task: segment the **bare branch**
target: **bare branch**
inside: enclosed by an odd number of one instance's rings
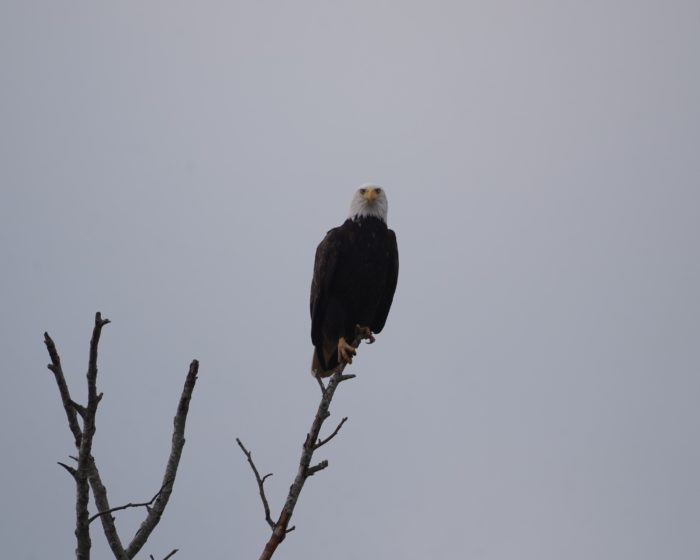
[[[269,504],[264,491],[264,481],[273,474],[270,473],[261,478],[258,470],[253,461],[251,452],[246,449],[239,438],[235,439],[245,455],[254,473],[258,486],[260,496],[264,507],[265,519],[269,526],[274,529],[275,524],[271,517]]]
[[[87,409],[75,401],[71,400],[70,402],[70,406],[84,419],[87,413]]]
[[[88,393],[88,405],[81,414],[83,418],[83,430],[79,445],[78,464],[76,472],[76,530],[77,544],[76,555],[78,560],[88,560],[90,555],[91,541],[89,530],[89,514],[88,510],[89,496],[89,477],[92,458],[91,454],[93,437],[95,432],[95,420],[99,399],[96,389],[98,348],[102,327],[109,323],[108,319],[102,319],[101,313],[97,311],[90,345],[89,360],[87,375]],[[69,406],[74,409],[72,405],[70,400]]]
[[[77,413],[81,416],[85,425],[88,414],[88,408],[84,407],[71,399],[62,369],[59,355],[53,341],[46,332],[44,338],[52,362],[48,367],[54,373],[68,421],[69,426],[74,437],[76,448],[81,449],[82,431],[77,420]],[[110,510],[106,490],[102,483],[93,457],[90,452],[87,457],[88,471],[87,479],[93,491],[96,505],[99,511]],[[105,515],[102,519],[103,528],[109,544],[116,558],[120,560],[128,560],[125,554],[112,517]],[[103,320],[98,312],[96,317],[95,326],[91,343],[88,375],[96,379],[97,372],[97,345],[101,328],[110,321]],[[69,472],[77,479],[78,469],[59,463]],[[95,409],[100,398],[95,396],[92,401]],[[80,457],[70,456],[76,463],[80,464]],[[87,505],[85,505],[83,518],[83,522],[87,513]],[[92,425],[94,430],[94,410],[93,412]],[[90,523],[89,517],[86,524]]]
[[[57,464],[64,468],[75,480],[77,473],[76,469],[65,464],[61,462],[57,462]]]
[[[322,394],[325,393],[326,389],[325,385],[321,378],[318,376],[314,376],[318,383],[322,392]]]
[[[124,510],[129,508],[140,507],[150,507],[156,499],[160,494],[162,489],[161,488],[149,501],[140,503],[130,503],[120,506],[101,511],[95,514],[89,519],[89,524],[99,517],[119,511]]]
[[[169,553],[169,554],[165,556],[163,560],[167,560],[172,557],[172,556],[178,552],[178,549],[174,549],[174,550]],[[150,560],[155,560],[154,556],[153,555],[149,555]]]
[[[184,433],[190,400],[196,383],[199,365],[198,360],[193,360],[190,365],[173,423],[173,430],[171,450],[166,467],[160,491],[153,506],[148,512],[147,517],[142,523],[126,550],[127,558],[133,558],[141,549],[150,535],[157,525],[169,500],[173,488],[178,467],[185,441]]]
[[[47,366],[49,370],[53,373],[60,393],[70,429],[74,437],[74,441],[76,448],[80,448],[80,441],[82,436],[82,432],[77,419],[76,411],[72,404],[74,402],[71,398],[62,368],[60,358],[53,341],[46,331],[44,334],[44,341],[50,356],[52,363]]]
[[[79,450],[78,465],[76,469],[60,463],[76,480],[76,532],[77,544],[76,555],[78,559],[88,559],[91,546],[89,531],[88,512],[89,489],[88,478],[89,463],[91,458],[92,437],[95,429],[94,420],[98,401],[95,388],[97,369],[97,348],[102,327],[110,321],[102,319],[99,311],[96,315],[90,349],[90,357],[88,371],[88,382],[89,388],[88,407],[83,407],[72,400],[63,372],[60,358],[53,341],[48,333],[44,332],[44,341],[51,359],[48,369],[53,372],[60,394],[70,429],[73,435],[75,445]],[[83,419],[84,426],[81,431],[77,418],[78,412]]]
[[[109,515],[101,515],[100,518],[105,536],[112,552],[117,560],[129,560],[117,531],[113,516]],[[110,506],[107,494],[107,490],[102,482],[95,460],[91,456],[91,467],[89,481],[93,494],[96,507],[100,511],[105,511],[110,510]]]
[[[316,465],[308,468],[306,472],[306,477],[312,476],[317,472],[322,470],[328,467],[329,464],[327,460],[322,461]]]
[[[319,439],[317,443],[315,444],[314,449],[317,449],[324,445],[334,438],[342,427],[344,423],[348,420],[348,417],[344,417],[338,425],[332,434],[326,438],[322,440]]]
[[[330,415],[329,408],[336,389],[341,382],[354,378],[354,374],[343,375],[347,363],[341,363],[326,385],[321,384],[322,390],[322,397],[310,430],[303,445],[302,452],[296,477],[289,490],[288,495],[279,517],[273,528],[272,534],[265,546],[259,560],[269,560],[290,529],[287,528],[302,489],[307,478],[317,472],[327,467],[328,463],[324,461],[312,467],[310,466],[314,451],[323,444],[319,444],[319,434],[324,421]],[[357,348],[365,337],[362,333],[358,332],[351,346]],[[325,443],[335,436],[344,422],[345,418],[330,437],[323,442]]]

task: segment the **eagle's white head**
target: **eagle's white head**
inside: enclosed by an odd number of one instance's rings
[[[359,217],[367,217],[372,216],[378,218],[387,223],[388,203],[384,189],[376,185],[370,184],[364,184],[354,194],[350,207],[349,218],[356,219]]]

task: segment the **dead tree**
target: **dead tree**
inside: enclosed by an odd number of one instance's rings
[[[171,449],[160,489],[149,501],[130,503],[116,507],[110,506],[105,485],[102,481],[92,449],[97,408],[103,394],[97,392],[97,363],[98,345],[103,327],[110,322],[97,312],[90,345],[87,375],[88,399],[86,405],[81,405],[72,399],[63,372],[60,358],[55,345],[48,333],[44,333],[44,339],[51,361],[47,368],[53,372],[77,451],[77,456],[72,456],[75,466],[58,462],[76,482],[76,559],[89,560],[91,548],[90,524],[99,518],[109,546],[117,560],[130,560],[140,551],[159,522],[171,495],[180,459],[185,442],[184,434],[189,405],[197,378],[199,364],[196,359],[191,362],[174,419]],[[147,512],[146,517],[127,546],[123,545],[116,528],[113,513],[134,507],[144,507]],[[88,509],[90,489],[98,512],[91,516]],[[176,552],[176,548],[164,558],[171,558]]]
[[[294,530],[296,526],[288,527],[298,499],[307,478],[328,467],[328,460],[323,460],[315,465],[311,465],[314,452],[336,436],[348,418],[343,418],[332,433],[324,439],[320,439],[320,433],[323,423],[330,415],[329,409],[332,399],[339,384],[344,381],[354,378],[354,374],[343,374],[346,363],[342,363],[331,377],[327,385],[317,378],[322,392],[321,400],[309,431],[302,446],[302,451],[297,472],[279,516],[276,522],[272,519],[269,505],[264,488],[264,481],[273,474],[271,473],[261,477],[257,468],[253,461],[251,452],[246,449],[240,439],[235,439],[245,455],[255,476],[264,510],[266,523],[270,526],[272,533],[258,560],[269,560],[288,533]],[[373,343],[374,337],[366,337],[359,329],[351,346],[357,348],[365,337]]]

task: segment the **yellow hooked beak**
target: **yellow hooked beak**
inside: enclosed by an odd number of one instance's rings
[[[363,192],[363,197],[370,202],[374,201],[377,197],[378,195],[376,189],[372,188],[368,188]]]

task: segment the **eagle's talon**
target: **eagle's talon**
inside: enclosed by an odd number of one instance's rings
[[[371,327],[356,325],[356,334],[362,337],[362,339],[366,341],[367,344],[371,344],[375,342],[375,338],[370,328]]]
[[[344,363],[351,364],[352,362],[352,358],[356,353],[356,349],[350,344],[346,341],[344,337],[340,337],[338,344],[338,348],[337,352],[338,356],[338,362],[341,363],[346,362]]]

